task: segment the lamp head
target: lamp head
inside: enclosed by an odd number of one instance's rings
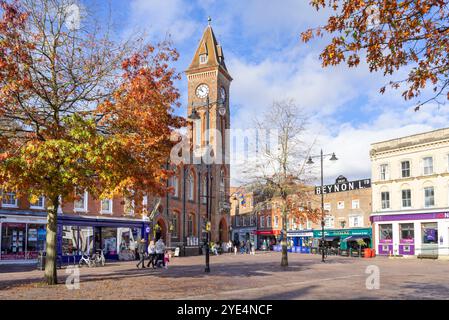
[[[335,161],[338,160],[336,156],[335,157],[335,153],[332,153],[332,155],[330,159],[331,161]]]
[[[305,163],[309,165],[314,164],[314,163],[311,156],[309,156],[309,158],[307,162]]]
[[[195,110],[197,109],[193,109],[191,114],[188,117],[188,119],[193,120],[199,120],[200,118],[200,117],[197,111]]]

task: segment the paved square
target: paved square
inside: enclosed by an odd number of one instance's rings
[[[251,255],[235,255],[228,254],[211,257],[211,274],[204,274],[204,256],[173,258],[168,269],[136,269],[136,262],[111,262],[105,267],[80,269],[80,290],[68,290],[65,284],[67,276],[65,268],[58,271],[60,285],[48,288],[43,282],[43,272],[34,270],[34,266],[10,266],[0,265],[0,299],[197,299],[449,299],[449,261],[408,259],[391,259],[384,257],[367,259],[330,256],[327,263],[322,264],[318,255],[289,254],[289,267],[284,270],[279,266],[281,254],[274,252]],[[369,276],[365,271],[369,265],[378,266],[380,273],[380,289],[368,290],[365,282]]]

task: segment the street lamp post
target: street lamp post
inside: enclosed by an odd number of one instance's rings
[[[321,157],[320,158],[321,170],[321,193],[320,191],[321,197],[321,214],[322,212],[321,221],[322,237],[321,241],[322,247],[322,262],[325,262],[325,254],[324,249],[325,237],[324,228],[325,224],[324,217],[324,196],[323,189],[324,185],[323,170],[323,160],[324,156],[330,156],[332,157],[328,160],[334,161],[338,160],[334,153],[325,155],[323,154],[323,150],[321,149],[320,155],[314,156],[309,156],[308,162],[306,163],[310,165],[314,163],[312,159],[313,158]]]
[[[210,257],[210,242],[211,220],[211,214],[210,209],[211,205],[210,200],[211,197],[210,192],[210,185],[209,181],[211,177],[210,176],[210,165],[208,162],[206,165],[206,215],[207,219],[206,224],[206,232],[205,265],[205,272],[208,273],[210,272],[210,263],[209,265]],[[209,140],[210,118],[210,113],[211,103],[209,99],[209,95],[207,95],[206,100],[206,104],[198,106],[197,107],[206,107],[206,133],[207,131],[206,140],[206,144],[209,148]],[[192,113],[187,117],[191,120],[199,120],[200,118],[196,109],[192,105]],[[224,116],[226,112],[225,106],[221,105],[219,109],[219,115]],[[212,103],[222,104],[223,101],[218,100]],[[208,148],[206,152],[211,152]]]

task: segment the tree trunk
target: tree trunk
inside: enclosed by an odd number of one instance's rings
[[[283,234],[281,243],[282,247],[282,251],[281,266],[283,267],[287,267],[288,265],[288,260],[287,241],[286,221],[286,211],[284,206],[283,211],[283,213],[282,218],[283,216],[282,223],[282,232]]]
[[[45,278],[48,285],[53,285],[57,284],[57,271],[56,267],[57,247],[57,213],[59,202],[59,198],[56,198],[56,201],[53,201],[53,207],[48,209],[48,221],[46,231],[46,253],[45,274]]]

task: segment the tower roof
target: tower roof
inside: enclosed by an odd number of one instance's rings
[[[210,23],[206,28],[200,41],[191,63],[185,73],[193,73],[202,69],[212,67],[217,67],[221,69],[226,75],[230,77],[230,76],[226,67],[224,56],[222,48],[218,43],[215,36]],[[207,55],[207,61],[204,63],[200,63],[200,55]]]

